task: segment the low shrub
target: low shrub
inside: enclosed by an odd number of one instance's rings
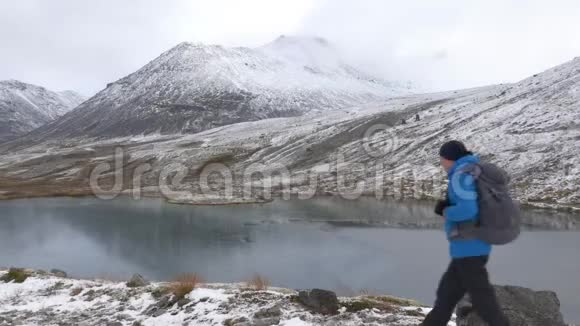
[[[189,274],[184,274],[176,277],[175,281],[170,284],[169,288],[171,293],[180,299],[184,297],[196,288],[199,284],[204,283],[200,275],[196,273],[191,273]]]
[[[0,278],[0,281],[9,282],[22,283],[30,276],[24,269],[20,268],[10,268],[8,272]]]
[[[271,283],[270,282],[267,278],[262,276],[258,274],[255,274],[247,283],[248,287],[249,287],[257,291],[262,291],[266,290],[270,287]]]

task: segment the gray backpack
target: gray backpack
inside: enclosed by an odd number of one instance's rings
[[[477,223],[461,223],[457,225],[458,238],[468,239],[473,238],[479,239],[494,245],[503,245],[513,241],[520,235],[521,216],[519,206],[511,197],[508,186],[510,179],[507,173],[502,169],[491,163],[482,162],[477,164],[470,164],[462,168],[459,172],[471,174],[476,182],[478,195],[479,213],[479,219]]]

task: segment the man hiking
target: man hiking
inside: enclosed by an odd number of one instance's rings
[[[456,234],[459,223],[477,223],[479,215],[478,194],[474,178],[471,174],[463,172],[462,168],[471,164],[479,164],[479,158],[466,149],[465,145],[458,141],[449,141],[442,146],[439,152],[441,165],[448,174],[448,189],[447,198],[438,202],[434,211],[445,218],[445,229],[449,243],[451,261],[446,271],[441,278],[436,294],[437,296],[433,310],[428,314],[423,322],[422,326],[446,326],[450,320],[456,305],[466,293],[470,296],[474,309],[485,322],[492,326],[506,326],[510,324],[501,311],[493,288],[489,280],[486,266],[491,250],[491,244],[475,238],[467,239],[457,239]]]

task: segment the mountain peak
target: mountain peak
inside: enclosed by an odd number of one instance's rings
[[[312,36],[290,36],[282,35],[272,41],[258,48],[263,49],[277,51],[311,52],[337,52],[337,49],[329,42],[324,38]]]
[[[7,80],[0,80],[0,84],[7,84],[5,85],[14,84],[26,84],[18,80],[14,79],[9,79]]]
[[[21,81],[13,79],[8,79],[10,80],[4,80],[0,81],[0,85],[7,87],[22,89],[25,89],[29,87],[33,87],[42,88],[41,86],[32,85],[32,84],[25,83]]]
[[[257,48],[241,47],[229,47],[188,42],[179,43],[137,71],[113,83],[54,124],[51,124],[33,135],[44,139],[66,137],[115,137],[157,133],[194,133],[229,124],[275,117],[298,116],[312,111],[331,110],[383,100],[394,95],[410,93],[407,89],[384,83],[375,78],[367,76],[344,63],[335,49],[325,40],[317,37],[283,36],[266,45]]]
[[[316,36],[310,36],[306,35],[302,36],[296,35],[281,35],[269,43],[276,44],[285,44],[283,45],[292,44],[315,44],[319,46],[330,46],[329,42],[324,38]]]
[[[83,97],[71,91],[65,92],[54,92],[42,87],[12,79],[8,80],[0,81],[0,141],[12,139],[43,125],[59,117],[78,105],[85,99]]]
[[[176,53],[194,51],[198,51],[213,52],[223,50],[225,49],[222,45],[212,44],[207,44],[199,42],[181,42],[164,53]]]
[[[295,36],[281,35],[274,40],[256,48],[255,50],[267,49],[276,50],[286,50],[293,49],[301,51],[311,51],[315,50],[332,51],[337,51],[325,38],[314,36]],[[199,51],[220,52],[234,49],[253,50],[247,47],[234,47],[230,48],[217,44],[209,44],[198,42],[185,41],[176,45],[164,53],[171,53],[189,51]]]
[[[288,36],[282,35],[273,41],[258,48],[258,50],[268,55],[305,66],[310,67],[319,67],[332,68],[344,65],[345,63],[337,48],[336,48],[329,42],[323,38],[312,36]]]

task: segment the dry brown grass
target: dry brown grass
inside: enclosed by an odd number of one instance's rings
[[[188,294],[196,288],[199,284],[203,283],[203,279],[199,274],[195,273],[189,273],[187,274],[182,274],[175,278],[174,282],[171,283],[169,287],[171,293],[173,293],[176,297],[181,298]]]
[[[70,180],[64,181],[50,180],[46,178],[23,179],[13,178],[8,178],[0,177],[0,199],[32,198],[41,197],[79,197],[93,195],[88,185],[77,180]]]
[[[261,291],[266,290],[270,287],[271,283],[267,278],[261,275],[257,274],[256,274],[247,282],[247,286],[257,291]]]

